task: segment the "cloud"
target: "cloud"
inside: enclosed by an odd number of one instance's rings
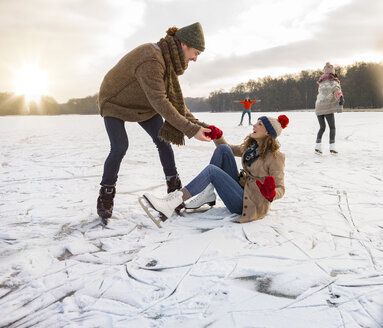
[[[50,94],[60,101],[75,97],[83,97],[97,92],[104,75],[123,55],[142,43],[159,41],[169,26],[181,27],[200,21],[205,32],[206,50],[195,63],[191,63],[186,73],[180,78],[185,96],[207,96],[211,91],[221,88],[230,88],[238,83],[268,75],[278,75],[303,69],[322,67],[324,61],[330,60],[342,65],[351,60],[367,60],[382,53],[382,0],[353,0],[272,0],[240,0],[236,1],[222,0],[107,0],[70,0],[62,1],[40,0],[28,1],[24,0],[0,1],[0,37],[2,44],[0,55],[0,91],[11,91],[11,72],[27,62],[38,62],[51,78]]]
[[[275,72],[275,68],[287,72],[294,68],[298,71],[307,67],[317,68],[322,67],[323,63],[329,60],[344,66],[344,59],[349,58],[360,61],[368,60],[372,58],[378,58],[382,51],[383,27],[383,21],[381,17],[383,6],[382,2],[370,1],[357,1],[349,4],[327,13],[325,19],[317,22],[318,26],[314,26],[315,32],[310,38],[260,50],[241,55],[232,55],[228,57],[206,60],[201,59],[199,63],[195,63],[192,69],[188,70],[183,79],[191,92],[199,90],[206,90],[205,86],[215,86],[218,90],[220,79],[224,80],[223,85],[227,86],[227,80],[231,78],[236,82],[242,75],[242,82],[257,78],[256,72],[267,72],[268,68]],[[235,86],[234,82],[231,86]]]

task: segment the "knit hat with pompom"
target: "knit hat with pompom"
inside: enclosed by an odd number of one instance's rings
[[[335,69],[333,65],[329,62],[328,61],[324,67],[324,71],[325,75],[326,73],[330,73],[335,74]]]
[[[281,115],[277,118],[262,116],[257,119],[262,121],[269,135],[275,138],[281,134],[282,130],[283,129],[288,125],[289,121],[288,117],[284,115]]]

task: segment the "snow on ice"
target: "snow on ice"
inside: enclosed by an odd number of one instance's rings
[[[96,201],[105,158],[110,147],[101,117],[95,116],[60,116],[0,117],[0,164],[0,327],[218,327],[383,327],[383,193],[382,112],[345,113],[336,115],[338,156],[330,155],[327,146],[329,133],[326,129],[323,141],[324,154],[320,156],[313,154],[318,124],[314,112],[290,112],[290,123],[279,139],[286,157],[286,193],[283,199],[274,202],[268,215],[262,220],[244,224],[236,224],[229,221],[234,217],[219,200],[215,207],[205,212],[189,213],[179,217],[173,215],[159,230],[138,205],[137,198],[148,190],[161,196],[167,191],[155,146],[138,124],[126,123],[130,144],[119,175],[114,214],[107,227],[101,227],[96,212]],[[209,163],[215,144],[190,139],[185,147],[174,147],[179,172],[184,185]],[[251,130],[250,126],[237,127],[241,113],[196,113],[197,117],[222,129],[228,142],[238,144]]]

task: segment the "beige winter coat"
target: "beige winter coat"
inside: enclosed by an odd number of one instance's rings
[[[182,132],[188,137],[191,138],[197,133],[201,126],[207,126],[203,123],[198,121],[187,108],[186,118],[179,114],[175,107],[170,102],[167,97],[166,89],[167,81],[165,77],[165,62],[160,49],[155,47],[151,42],[140,46],[134,49],[123,57],[106,75],[101,85],[98,98],[98,102],[100,113],[103,117],[107,116],[119,118],[124,121],[137,122],[148,120],[158,113],[173,126]]]
[[[335,113],[341,113],[343,110],[343,105],[339,105],[339,98],[334,94],[338,91],[341,91],[341,86],[337,81],[333,80],[327,80],[319,83],[317,99],[315,105],[315,112],[317,116],[321,115],[325,115]]]
[[[246,176],[243,186],[244,188],[243,207],[241,217],[237,219],[233,220],[233,222],[243,223],[261,219],[266,215],[270,208],[270,202],[264,198],[256,184],[256,180],[260,180],[263,184],[265,177],[269,176],[273,176],[276,184],[276,195],[273,200],[279,199],[283,197],[285,191],[284,178],[285,155],[278,151],[275,159],[271,152],[267,154],[265,159],[259,158],[253,162],[251,166],[247,166],[242,157],[242,166]],[[222,138],[214,141],[217,147],[220,144],[227,144],[233,152],[234,156],[241,157],[246,150],[240,145],[230,145]]]

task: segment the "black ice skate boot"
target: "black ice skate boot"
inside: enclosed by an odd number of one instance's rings
[[[168,194],[176,190],[180,190],[182,188],[182,184],[181,181],[178,176],[175,176],[166,181],[167,185],[167,192]],[[182,204],[178,206],[175,210],[176,214],[179,215],[181,211],[185,206],[183,202]],[[162,216],[160,216],[161,220],[164,221],[167,219],[166,217]]]
[[[166,181],[167,185],[167,193],[170,193],[176,190],[180,190],[182,188],[182,184],[181,181],[178,176],[175,176]]]
[[[108,220],[112,215],[113,207],[114,203],[113,200],[115,196],[116,190],[114,186],[102,186],[99,192],[99,196],[97,200],[97,212],[98,214],[101,218],[103,224],[106,225],[108,224]]]

